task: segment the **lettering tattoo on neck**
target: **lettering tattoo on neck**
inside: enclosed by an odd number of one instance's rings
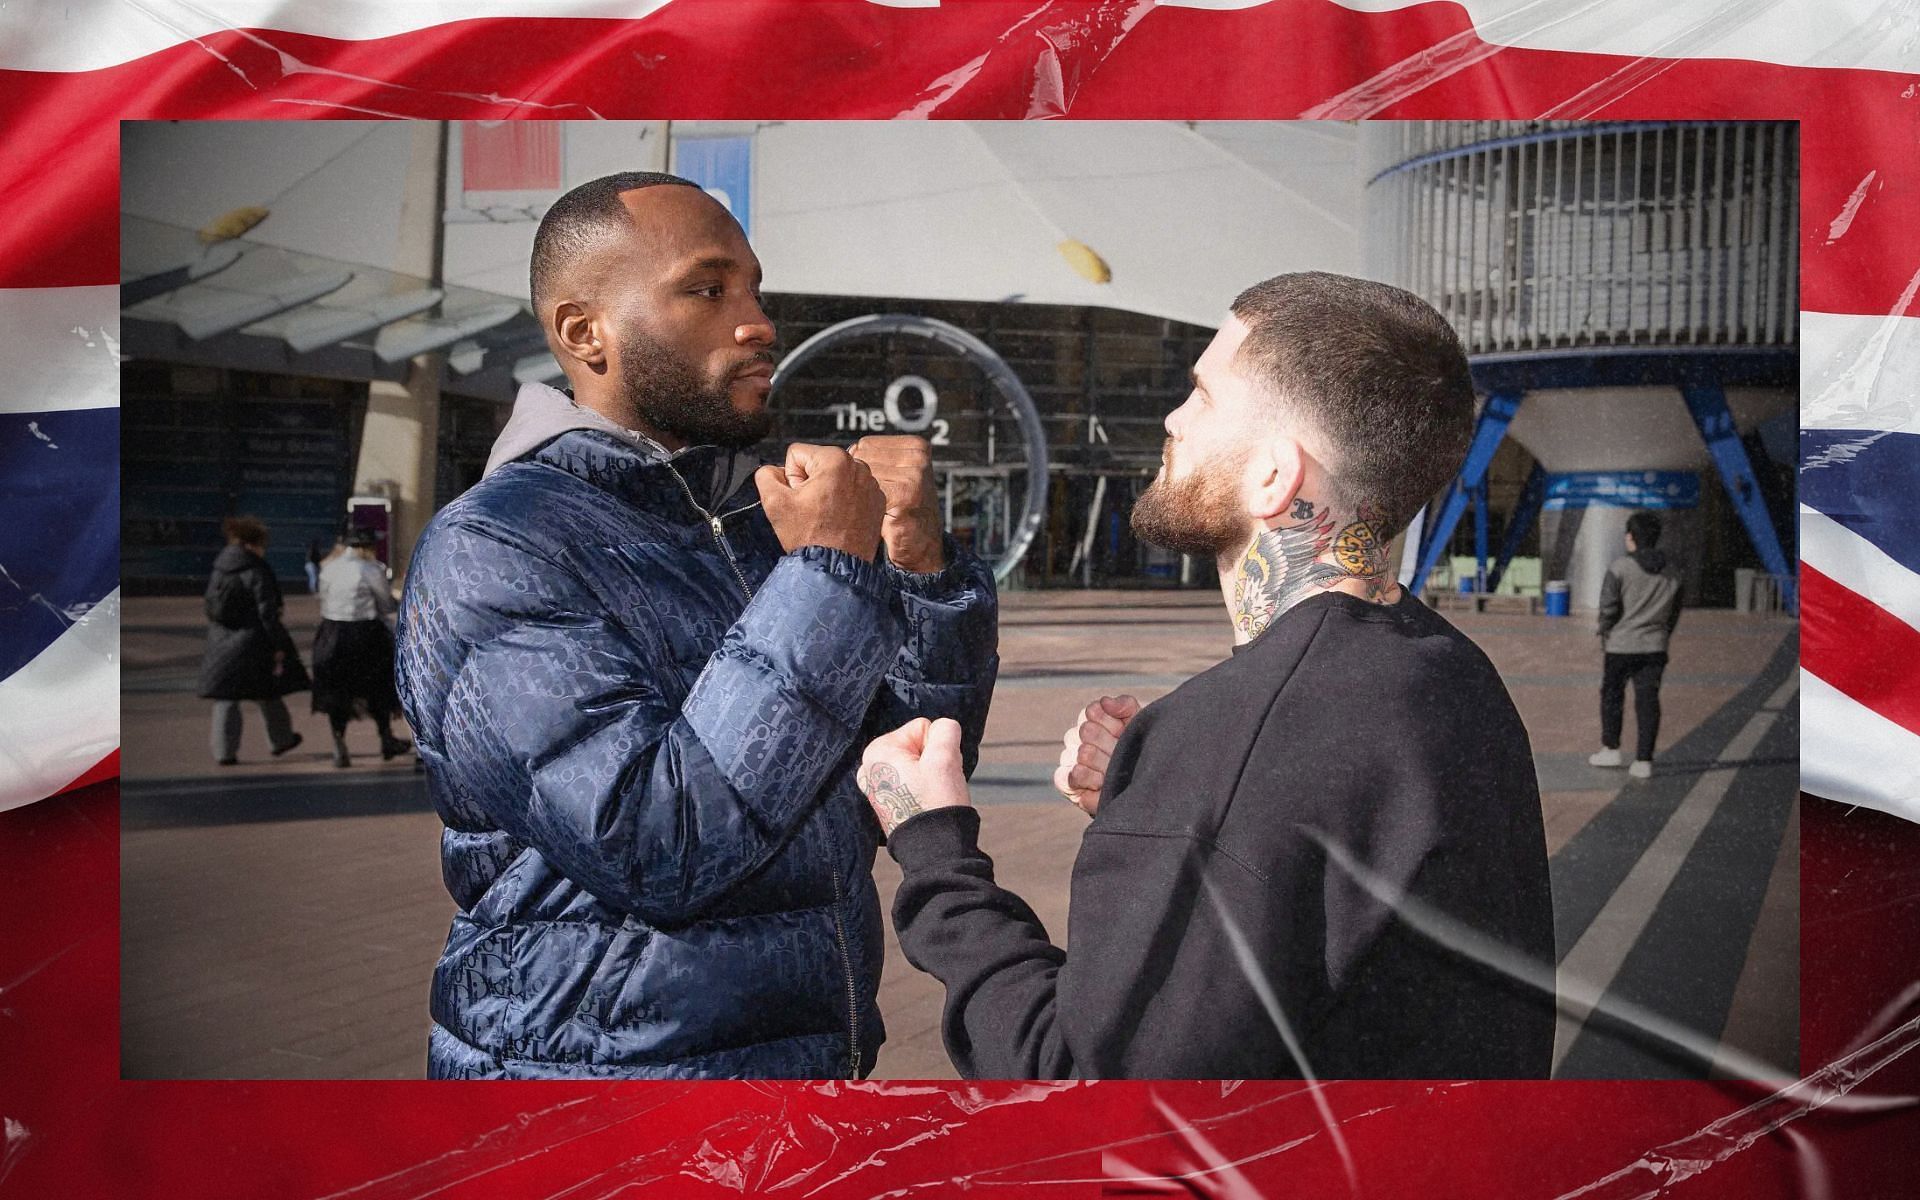
[[[1249,640],[1264,631],[1278,615],[1310,595],[1347,583],[1357,583],[1361,597],[1380,603],[1394,586],[1387,574],[1387,541],[1384,522],[1376,510],[1364,506],[1352,520],[1338,528],[1331,508],[1305,499],[1296,499],[1284,522],[1259,531],[1237,566],[1233,594],[1234,624]]]
[[[862,786],[875,810],[884,832],[890,835],[897,826],[912,816],[924,811],[920,803],[893,765],[881,763],[863,769],[865,777]]]

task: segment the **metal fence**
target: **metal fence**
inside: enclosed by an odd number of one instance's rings
[[[1366,126],[1367,248],[1370,273],[1408,288],[1434,304],[1459,331],[1469,354],[1615,346],[1788,346],[1797,341],[1798,126],[1792,122],[1635,123],[1393,122]]]

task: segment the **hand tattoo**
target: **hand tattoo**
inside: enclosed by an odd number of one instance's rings
[[[1391,590],[1392,582],[1387,575],[1387,542],[1384,522],[1376,510],[1364,507],[1354,520],[1336,531],[1332,510],[1305,499],[1296,499],[1289,513],[1292,522],[1259,531],[1236,569],[1233,609],[1236,629],[1250,639],[1259,635],[1281,613],[1314,592],[1352,581],[1361,584],[1363,598],[1379,601]]]
[[[920,803],[894,766],[880,762],[864,769],[865,778],[862,787],[874,809],[885,833],[890,834],[900,824],[912,816],[924,811]]]

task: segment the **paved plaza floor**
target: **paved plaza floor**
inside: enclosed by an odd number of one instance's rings
[[[438,870],[438,823],[409,761],[380,762],[370,726],[354,726],[355,767],[333,769],[325,720],[292,703],[306,744],[279,761],[268,758],[258,712],[250,709],[238,767],[215,768],[207,747],[208,704],[192,694],[204,634],[199,599],[130,598],[123,609],[122,1070],[128,1078],[418,1078],[424,1071],[428,977],[453,911]],[[1600,1012],[1567,1011],[1555,1052],[1562,1077],[1677,1077],[1739,1072],[1724,1049],[1711,1067],[1670,1054],[1607,1015],[1621,1001],[1789,1071],[1798,1065],[1797,626],[1783,618],[1699,610],[1681,621],[1662,695],[1665,715],[1656,775],[1644,783],[1585,764],[1597,741],[1598,649],[1587,618],[1449,613],[1498,666],[1529,728],[1541,787],[1552,868],[1561,974],[1608,997]],[[1229,628],[1216,592],[1069,592],[1004,595],[1001,674],[973,787],[1000,882],[1028,900],[1057,940],[1065,936],[1068,877],[1087,820],[1047,785],[1062,731],[1092,696],[1127,691],[1149,702],[1228,654]],[[906,965],[890,935],[879,1003],[890,1033],[874,1074],[894,1078],[952,1078],[939,1036],[941,985]],[[312,597],[290,597],[288,621],[303,649],[317,620]],[[876,871],[885,905],[899,874],[883,850]]]

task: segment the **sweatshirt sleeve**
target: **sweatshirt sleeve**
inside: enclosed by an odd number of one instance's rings
[[[1067,954],[1051,943],[1041,921],[1021,898],[995,884],[992,860],[978,848],[979,812],[967,806],[921,813],[894,829],[887,846],[904,873],[893,904],[893,918],[903,953],[912,965],[937,977],[946,987],[942,1036],[959,1074],[967,1078],[1070,1078],[1076,1068],[1059,1015],[1057,984]]]
[[[1091,826],[1072,870],[1072,956],[1054,944],[1026,901],[995,884],[992,861],[978,848],[979,813],[968,807],[924,812],[896,828],[887,845],[903,872],[892,914],[904,956],[946,985],[942,1040],[962,1077],[1048,1079],[1120,1076],[1223,1077],[1235,1071],[1222,1066],[1252,1043],[1239,1031],[1271,1029],[1252,990],[1226,987],[1174,1002],[1173,1022],[1184,1025],[1189,1004],[1206,1003],[1212,1028],[1233,1033],[1213,1038],[1166,1036],[1169,973],[1176,959],[1234,970],[1232,948],[1222,942],[1225,926],[1198,911],[1215,903],[1242,911],[1253,877],[1209,854],[1192,838],[1103,834]],[[1221,978],[1212,969],[1187,967],[1188,978]],[[1146,1020],[1155,1005],[1163,1009],[1157,1021]]]
[[[1622,617],[1623,609],[1621,578],[1613,567],[1609,567],[1604,575],[1599,606],[1597,631],[1600,637],[1606,637]]]

